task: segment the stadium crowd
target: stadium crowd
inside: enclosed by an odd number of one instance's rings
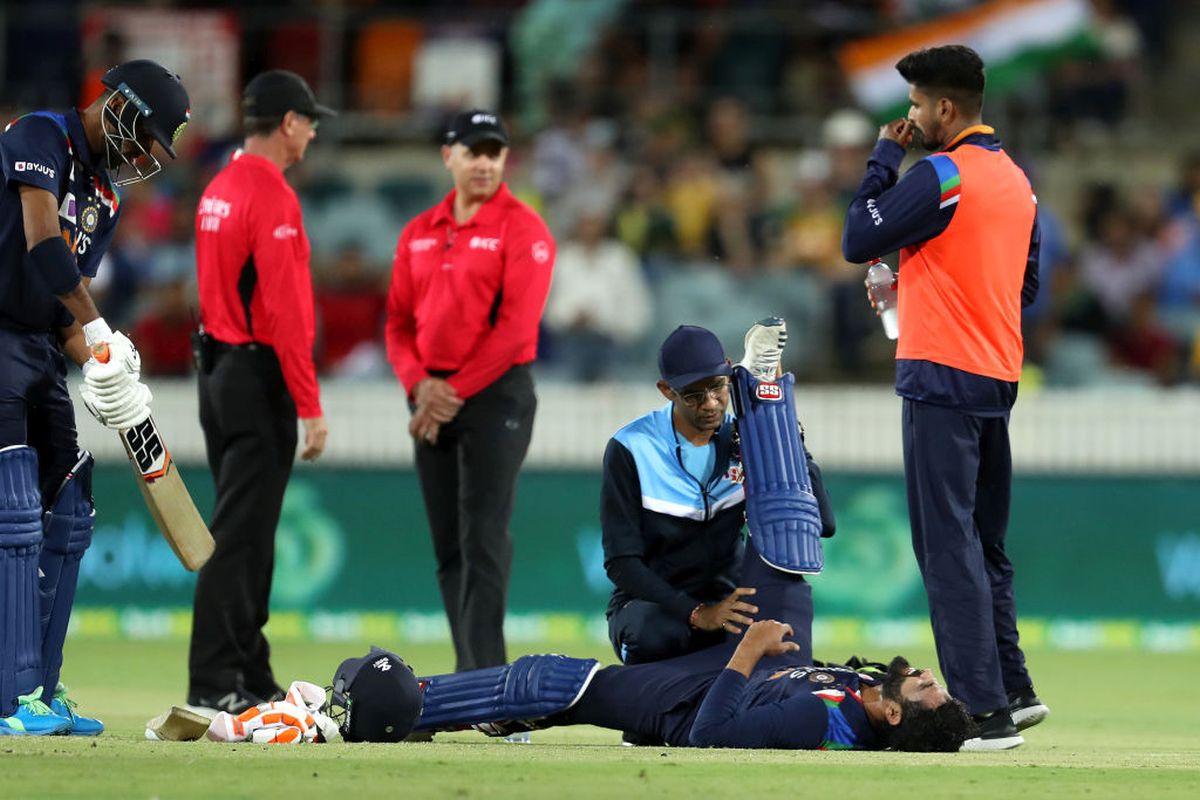
[[[679,321],[701,321],[731,343],[748,320],[768,312],[784,314],[796,335],[786,363],[802,380],[884,381],[891,377],[890,349],[862,295],[863,270],[840,259],[841,221],[876,136],[878,123],[859,110],[838,65],[837,50],[843,41],[976,4],[970,0],[809,3],[801,13],[780,2],[732,3],[613,2],[563,34],[582,37],[569,64],[558,63],[535,27],[570,15],[570,3],[475,0],[460,5],[481,19],[473,30],[499,43],[503,73],[499,100],[515,137],[508,178],[514,193],[542,211],[560,244],[552,292],[543,323],[541,373],[566,380],[597,381],[652,369],[654,342]],[[1175,180],[1086,183],[1041,197],[1042,293],[1025,318],[1029,375],[1052,385],[1173,384],[1200,379],[1200,153],[1179,153]],[[404,222],[447,190],[448,180],[436,172],[382,173],[369,183],[339,169],[330,153],[341,148],[422,148],[443,117],[436,116],[405,141],[362,143],[336,119],[295,178],[313,243],[319,368],[331,376],[386,376],[382,329],[391,251]],[[1168,3],[1094,0],[1099,50],[1087,60],[1058,64],[1040,83],[989,104],[988,117],[1035,182],[1049,161],[1076,148],[1117,142],[1126,131],[1158,121],[1147,90],[1167,60],[1173,7]],[[193,213],[199,190],[225,161],[236,136],[205,136],[203,113],[196,112],[184,155],[161,180],[131,187],[123,197],[126,219],[95,286],[113,326],[130,330],[151,375],[189,375],[194,299]],[[243,71],[281,65],[318,80],[318,53],[276,65],[270,40],[249,24],[243,39]],[[347,38],[361,38],[386,10],[380,2],[341,3]],[[10,119],[24,108],[11,69],[2,103]],[[371,110],[369,97],[348,93],[347,109]],[[435,12],[425,27],[448,23]]]

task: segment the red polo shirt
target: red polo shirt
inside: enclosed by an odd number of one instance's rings
[[[299,201],[279,167],[268,159],[237,150],[229,164],[208,184],[199,204],[196,221],[196,248],[200,314],[205,330],[216,339],[227,344],[259,343],[271,347],[280,361],[283,377],[302,419],[322,416],[313,357],[315,329],[309,243],[303,225]]]
[[[432,371],[454,373],[447,378],[460,397],[467,398],[487,387],[514,365],[532,362],[536,356],[539,323],[549,290],[556,246],[543,220],[503,185],[463,226],[454,222],[453,209],[456,192],[452,190],[441,203],[410,221],[401,234],[396,248],[388,305],[386,335],[388,355],[396,374],[408,392]]]

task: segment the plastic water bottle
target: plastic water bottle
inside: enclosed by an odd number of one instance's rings
[[[865,282],[870,300],[881,320],[885,334],[890,340],[897,340],[899,332],[896,279],[890,268],[880,260],[876,259],[870,262]]]

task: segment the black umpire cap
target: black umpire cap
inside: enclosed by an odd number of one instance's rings
[[[144,58],[123,63],[108,70],[101,79],[103,85],[118,92],[138,110],[142,125],[173,159],[177,156],[173,145],[185,128],[190,118],[190,100],[179,76],[153,61]]]
[[[332,685],[331,704],[346,709],[338,727],[344,740],[350,742],[399,742],[409,734],[416,723],[421,711],[421,691],[413,671],[400,657],[386,650],[373,646],[365,656],[345,660],[337,667]]]
[[[473,109],[456,114],[449,126],[445,136],[445,144],[450,145],[458,143],[469,148],[480,142],[487,140],[494,140],[505,146],[509,145],[508,133],[498,114],[493,112],[479,109]]]
[[[254,77],[246,86],[243,93],[243,112],[248,117],[266,118],[281,117],[289,111],[294,111],[314,119],[333,116],[337,114],[333,109],[318,103],[312,90],[300,75],[287,70],[269,70]]]

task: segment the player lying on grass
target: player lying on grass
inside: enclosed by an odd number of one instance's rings
[[[601,667],[596,660],[552,655],[524,656],[510,665],[417,679],[404,675],[408,685],[396,684],[398,659],[378,653],[344,662],[334,679],[334,702],[351,710],[340,726],[348,741],[399,741],[413,724],[413,694],[419,687],[421,708],[414,729],[430,731],[476,729],[493,736],[563,725],[587,724],[635,733],[674,746],[804,749],[884,749],[953,752],[973,733],[973,724],[963,705],[949,695],[928,670],[915,669],[898,656],[882,672],[851,667],[806,664],[795,659],[798,646],[790,637],[805,638],[812,622],[811,599],[800,576],[773,569],[762,560],[751,538],[743,566],[742,585],[756,586],[761,619],[739,636],[728,634],[725,642],[691,654],[648,664]]]

